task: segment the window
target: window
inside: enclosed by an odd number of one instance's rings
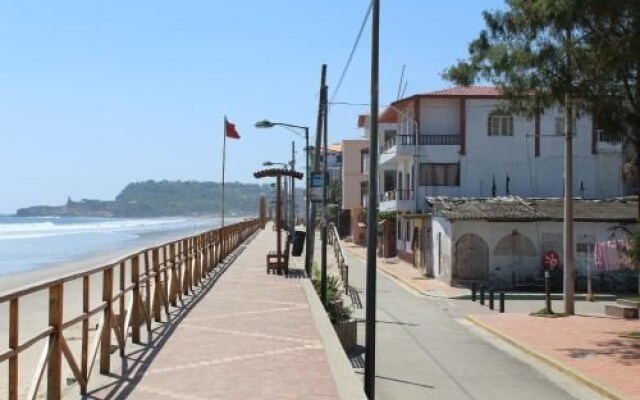
[[[422,163],[420,166],[420,186],[460,186],[460,163]]]
[[[370,150],[366,149],[361,151],[361,173],[364,174],[368,174],[369,172],[369,151]]]
[[[488,121],[488,132],[487,130],[489,136],[513,136],[513,118],[511,114],[495,111],[489,114]]]

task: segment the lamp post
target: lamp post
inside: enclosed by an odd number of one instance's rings
[[[311,231],[313,224],[311,213],[310,200],[310,180],[309,157],[309,129],[307,126],[303,126],[266,120],[262,120],[255,123],[255,128],[271,128],[277,126],[281,126],[285,128],[289,128],[292,132],[298,136],[301,136],[292,129],[301,129],[304,131],[305,147],[306,173],[306,223],[307,229],[306,236],[305,269],[308,277],[311,278],[312,274],[311,267],[312,263],[311,244]]]

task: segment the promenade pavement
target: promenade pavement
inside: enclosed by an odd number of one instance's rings
[[[343,397],[344,375],[342,382],[336,376],[334,363],[336,355],[327,346],[327,333],[318,322],[318,317],[326,318],[326,314],[314,311],[315,304],[321,309],[320,301],[311,298],[305,285],[311,286],[304,276],[304,270],[295,270],[289,276],[266,274],[265,255],[275,248],[275,234],[269,227],[261,231],[209,290],[178,324],[153,357],[139,367],[126,391],[108,397],[125,397],[135,399],[187,399],[191,400],[240,399],[335,399]],[[92,393],[92,398],[102,398],[100,391]],[[354,375],[352,383],[361,390]],[[342,353],[344,364],[349,365],[346,356]]]
[[[423,277],[421,272],[410,264],[401,260],[390,264],[379,258],[377,267],[410,289],[423,295],[450,299],[453,314],[462,317],[499,338],[541,361],[551,368],[579,381],[606,397],[614,399],[640,399],[640,382],[637,378],[640,372],[640,339],[625,336],[630,332],[640,332],[640,320],[623,320],[604,316],[604,307],[607,302],[596,302],[576,301],[577,315],[563,318],[550,318],[534,317],[529,314],[543,307],[542,301],[516,300],[507,302],[506,313],[501,314],[467,300],[452,300],[465,293],[468,289],[445,287],[441,282]],[[366,249],[349,243],[345,248],[359,258],[364,259]],[[562,311],[562,301],[553,301],[554,311]]]

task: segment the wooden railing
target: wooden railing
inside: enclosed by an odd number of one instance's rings
[[[327,231],[327,243],[333,246],[334,255],[338,267],[345,291],[349,292],[348,291],[349,284],[349,267],[346,261],[342,247],[342,243],[338,232],[336,227],[333,223],[329,223]]]
[[[8,317],[0,314],[0,319],[8,322],[8,349],[0,353],[0,365],[8,362],[7,399],[14,400],[20,398],[35,399],[46,372],[46,398],[51,399],[60,399],[62,388],[63,360],[67,364],[83,395],[87,392],[87,386],[97,359],[100,374],[110,374],[112,342],[114,338],[121,357],[125,357],[125,347],[129,338],[134,343],[141,343],[141,327],[145,325],[147,333],[147,345],[152,339],[152,321],[161,322],[163,314],[169,319],[171,308],[183,302],[183,296],[193,295],[196,287],[243,242],[261,227],[259,218],[241,222],[140,251],[104,266],[72,274],[53,280],[24,287],[0,296],[0,305],[5,309],[8,302]],[[48,310],[43,310],[48,316],[47,328],[26,338],[21,338],[19,328],[21,319],[29,317],[27,313],[20,314],[20,304],[28,295],[48,297]],[[26,377],[18,375],[27,371],[19,368],[22,353],[40,342],[44,342],[44,346],[26,395],[19,392]],[[81,311],[75,314],[64,311],[73,298],[65,297],[65,285],[81,285]],[[80,360],[75,358],[64,332],[81,323],[81,326],[80,347]],[[101,300],[92,308],[90,289],[92,281],[101,287]],[[89,323],[92,316],[99,321],[91,343],[89,339],[91,327]]]

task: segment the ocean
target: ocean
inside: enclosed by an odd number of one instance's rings
[[[0,216],[0,276],[16,274],[40,268],[45,268],[80,259],[99,253],[146,246],[168,241],[220,226],[219,218],[161,218],[137,219],[70,217],[28,217]],[[234,222],[227,218],[228,223]]]

